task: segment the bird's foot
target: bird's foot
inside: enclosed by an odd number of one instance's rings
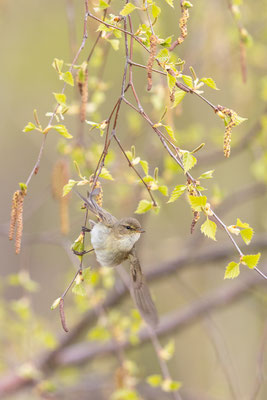
[[[94,249],[92,249],[85,251],[85,250],[80,252],[73,249],[72,248],[73,253],[78,256],[82,256],[90,252],[94,251]]]

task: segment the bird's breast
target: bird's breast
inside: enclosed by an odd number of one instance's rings
[[[96,254],[97,261],[103,266],[115,266],[121,264],[128,256],[128,254],[132,249],[136,241],[139,239],[140,235],[139,233],[135,233],[130,235],[123,235],[119,236],[115,235],[113,229],[101,223],[96,223],[91,231],[91,242]]]

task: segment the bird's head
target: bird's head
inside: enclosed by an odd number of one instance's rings
[[[139,238],[141,233],[145,232],[142,228],[139,222],[139,221],[134,218],[130,217],[126,217],[128,218],[124,218],[118,221],[116,228],[117,232],[120,236],[125,236],[123,235],[131,236],[136,234],[140,235],[137,237]]]

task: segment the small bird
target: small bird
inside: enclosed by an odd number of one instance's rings
[[[136,253],[135,244],[144,231],[141,227],[139,221],[131,217],[127,217],[119,220],[112,215],[97,204],[93,197],[92,193],[86,198],[82,196],[79,192],[75,191],[79,197],[83,200],[87,208],[98,217],[99,222],[90,221],[91,227],[90,231],[91,237],[91,242],[96,255],[97,260],[101,266],[115,267],[128,260],[130,264],[130,273],[132,284],[132,294],[136,305],[142,317],[151,327],[155,328],[158,322],[158,314],[147,285]]]

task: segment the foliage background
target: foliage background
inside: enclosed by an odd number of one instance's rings
[[[2,186],[1,223],[1,245],[2,305],[0,312],[1,347],[0,371],[3,376],[27,361],[36,359],[40,353],[55,346],[61,334],[58,314],[50,310],[51,303],[63,291],[73,272],[73,267],[62,247],[33,240],[36,233],[42,232],[48,237],[59,231],[58,206],[50,195],[51,171],[58,156],[57,149],[58,138],[55,132],[49,135],[38,176],[32,180],[25,204],[25,218],[24,233],[29,242],[19,256],[15,256],[12,245],[7,240],[7,228],[11,194],[17,187],[17,182],[25,180],[34,164],[40,145],[40,134],[22,134],[22,129],[32,117],[32,108],[37,108],[41,119],[47,111],[52,111],[54,100],[52,93],[61,91],[61,83],[50,64],[55,57],[69,62],[72,58],[69,43],[69,29],[66,16],[66,8],[72,1],[22,1],[10,2],[2,0],[0,4],[2,61],[1,66],[1,166],[0,170]],[[168,364],[173,378],[182,381],[187,398],[206,399],[227,399],[233,397],[229,389],[229,381],[222,367],[222,357],[226,360],[231,378],[244,399],[249,399],[257,378],[258,358],[266,325],[266,293],[260,287],[249,290],[241,300],[211,313],[212,325],[207,322],[208,315],[174,334],[175,354]],[[248,50],[248,78],[245,85],[241,82],[238,32],[225,2],[208,0],[204,2],[194,2],[188,26],[189,34],[185,42],[176,50],[180,57],[186,60],[186,68],[192,65],[200,76],[212,76],[221,90],[217,92],[207,89],[204,94],[213,102],[232,108],[249,120],[233,131],[233,143],[240,143],[251,127],[262,117],[267,97],[266,69],[267,3],[263,1],[258,8],[253,1],[245,1],[241,9],[243,22],[253,38],[253,44]],[[262,265],[265,265],[266,227],[265,187],[266,177],[266,128],[242,150],[225,161],[222,151],[216,159],[208,158],[218,149],[222,149],[223,129],[222,123],[205,104],[193,96],[187,95],[172,121],[180,147],[191,150],[202,142],[207,143],[199,156],[198,166],[194,170],[194,176],[215,167],[215,178],[207,184],[211,196],[215,183],[225,197],[248,186],[250,195],[239,195],[225,206],[223,218],[227,225],[234,224],[237,216],[252,225],[261,244],[255,251],[262,251]],[[198,232],[190,236],[191,211],[185,199],[167,205],[164,196],[158,196],[161,203],[160,214],[146,214],[141,218],[147,232],[138,246],[145,272],[184,253],[193,239],[193,249],[224,248],[227,239],[222,231],[218,233],[217,244],[201,237]],[[173,276],[156,282],[151,286],[160,314],[175,310],[179,310],[209,293],[236,283],[223,280],[225,266],[232,256],[204,265],[192,265]],[[127,149],[135,142],[138,155],[148,160],[152,170],[158,165],[162,176],[168,182],[165,155],[157,139],[141,119],[123,106],[125,114],[120,117],[118,134]],[[97,360],[85,366],[66,368],[52,373],[51,379],[62,397],[68,399],[88,384],[87,390],[93,390],[93,380],[105,377],[109,392],[115,378],[111,375],[117,361],[111,357]],[[144,193],[133,183],[135,179],[114,144],[113,149],[118,156],[112,168],[118,183],[104,181],[104,205],[116,215],[121,216],[133,214],[138,202]],[[101,110],[91,116],[104,120],[119,94],[124,57],[121,49],[116,54],[109,48],[103,78],[110,86],[107,93],[101,93]],[[126,354],[139,365],[140,380],[159,371],[151,344],[147,343],[141,352],[138,348]],[[157,28],[165,38],[178,31],[179,6],[174,11],[162,0],[162,17]],[[23,289],[7,285],[7,276],[22,269],[28,270],[32,279],[38,283],[39,291],[25,295]],[[71,243],[78,235],[83,219],[76,199],[71,199],[71,230],[67,236]],[[83,2],[74,1],[76,46],[80,44],[83,19]],[[153,95],[144,91],[145,73],[134,70],[137,90],[143,97],[144,104],[150,109],[149,101]],[[68,315],[70,328],[81,316],[72,294],[68,294]],[[31,316],[20,315],[13,302],[24,297],[28,299]],[[84,52],[86,57],[95,36],[96,22],[88,20],[89,37]],[[40,398],[40,391],[31,390],[13,394],[13,399]],[[74,137],[78,125],[76,116],[67,116],[65,122]],[[221,355],[216,354],[212,337],[214,331],[218,332]],[[258,399],[266,399],[267,389],[266,380],[261,386]],[[181,172],[170,184],[170,191],[175,184],[185,183]],[[164,107],[151,113],[155,123]],[[122,307],[126,314],[133,304],[128,300]],[[75,91],[68,89],[68,100],[75,99]],[[255,272],[243,270],[240,279]],[[94,132],[94,142],[101,143],[102,139]],[[169,395],[154,393],[163,399]],[[121,10],[121,2],[117,3],[117,11]],[[146,64],[140,52],[138,58]],[[94,258],[90,256],[90,264],[94,264]]]

